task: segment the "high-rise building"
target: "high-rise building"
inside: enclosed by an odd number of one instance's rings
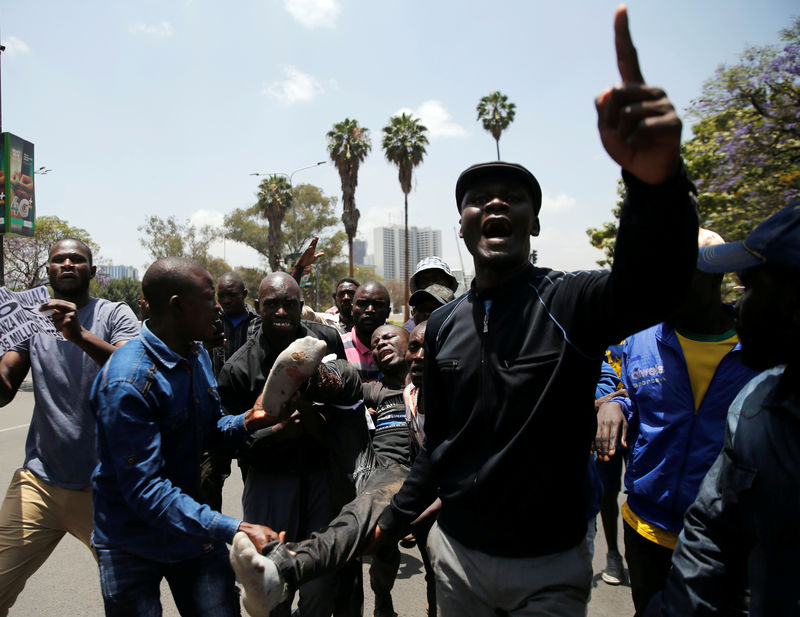
[[[404,229],[403,225],[391,225],[383,227],[379,227],[374,230],[374,257],[376,272],[386,280],[404,280],[404,268],[405,252]],[[421,228],[412,225],[408,230],[409,259],[409,277],[413,272],[417,263],[422,259],[433,256],[441,256],[441,231],[429,227]]]
[[[367,246],[367,242],[364,240],[354,239],[353,244],[353,259],[354,265],[365,265],[365,261]]]
[[[119,279],[130,278],[135,280],[139,279],[137,268],[131,266],[117,265],[100,265],[98,269],[101,273],[106,275],[111,279]]]

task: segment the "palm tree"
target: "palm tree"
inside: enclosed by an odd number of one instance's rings
[[[280,256],[282,247],[281,238],[281,228],[284,217],[292,202],[292,188],[288,178],[283,175],[273,174],[261,181],[257,195],[258,199],[257,205],[262,216],[268,220],[268,252],[272,261],[270,265],[274,272],[279,265],[275,260],[275,256]]]
[[[404,313],[406,322],[409,317],[409,260],[408,237],[408,194],[411,189],[413,169],[421,163],[426,152],[425,146],[429,143],[426,135],[427,129],[419,120],[405,113],[391,117],[389,125],[383,128],[384,135],[382,144],[388,161],[398,166],[400,185],[405,197],[404,210],[405,260],[405,306]]]
[[[514,119],[515,115],[515,104],[508,101],[508,97],[500,92],[496,91],[482,98],[477,106],[477,120],[482,120],[483,128],[491,133],[496,142],[498,160],[500,160],[499,145],[499,140],[502,133]]]
[[[346,118],[344,121],[334,124],[332,130],[327,133],[329,155],[339,172],[343,199],[343,210],[342,219],[348,240],[349,258],[349,276],[353,277],[354,272],[353,257],[353,243],[357,230],[360,214],[355,204],[355,190],[357,185],[359,165],[365,158],[371,148],[368,128],[360,127],[357,120]]]

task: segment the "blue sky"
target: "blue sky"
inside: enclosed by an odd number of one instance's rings
[[[509,1],[241,0],[235,3],[200,0],[91,1],[87,2],[36,1],[5,3],[0,14],[0,38],[7,47],[2,59],[2,128],[36,143],[36,163],[53,169],[36,184],[38,215],[54,214],[90,232],[106,261],[142,268],[149,258],[139,244],[138,228],[149,214],[220,224],[224,213],[254,203],[258,180],[250,172],[292,171],[327,158],[325,133],[338,121],[351,116],[370,129],[374,148],[360,169],[356,201],[362,215],[358,234],[371,243],[373,226],[402,221],[403,198],[395,168],[386,162],[380,147],[381,129],[401,109],[414,111],[430,129],[428,155],[416,172],[409,200],[409,224],[442,229],[444,257],[456,268],[459,260],[454,229],[458,222],[452,189],[459,172],[472,163],[496,158],[494,141],[475,120],[475,107],[480,97],[499,89],[517,104],[517,118],[500,140],[501,158],[527,165],[543,185],[542,234],[532,242],[542,265],[565,269],[592,268],[601,253],[589,246],[585,229],[610,219],[619,171],[605,154],[597,136],[593,96],[619,80],[614,57],[612,19],[617,1],[593,0],[555,2]],[[733,62],[747,45],[771,44],[800,11],[795,0],[722,0],[657,2],[633,0],[628,5],[632,32],[646,81],[664,87],[681,113],[721,62]],[[319,185],[326,194],[340,196],[339,176],[332,164],[297,173],[293,181]],[[226,243],[225,256],[231,265],[258,266],[256,253]],[[469,271],[472,263],[462,245],[461,254]],[[692,135],[686,120],[683,139]]]

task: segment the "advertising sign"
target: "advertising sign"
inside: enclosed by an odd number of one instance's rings
[[[0,158],[2,165],[0,172],[0,232],[30,236],[34,235],[35,208],[34,185],[34,145],[10,133],[5,132],[0,141]]]

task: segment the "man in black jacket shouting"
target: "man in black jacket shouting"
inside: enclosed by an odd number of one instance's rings
[[[425,374],[426,441],[403,487],[379,520],[375,535],[396,538],[438,495],[443,507],[427,541],[435,573],[441,615],[583,615],[591,583],[591,563],[585,541],[588,501],[585,477],[596,422],[593,400],[603,354],[607,346],[663,319],[674,309],[691,278],[696,257],[697,224],[691,191],[679,154],[681,123],[663,90],[644,85],[628,29],[626,9],[620,7],[615,18],[617,57],[623,83],[597,97],[599,134],[608,153],[622,167],[627,196],[621,212],[613,271],[566,273],[529,265],[530,237],[538,235],[541,190],[535,177],[522,165],[498,162],[470,166],[458,179],[455,192],[461,221],[460,233],[474,260],[475,278],[471,291],[430,315],[426,334],[427,360]]]
[[[444,616],[583,615],[591,586],[591,563],[585,539],[590,498],[587,480],[588,458],[596,428],[594,397],[605,349],[629,334],[664,320],[680,301],[695,268],[698,229],[692,190],[679,156],[681,124],[664,91],[644,85],[628,29],[626,10],[621,6],[615,18],[617,57],[623,83],[596,98],[599,130],[605,149],[622,168],[628,196],[622,208],[613,271],[566,273],[529,265],[530,237],[538,235],[541,190],[535,177],[521,165],[496,162],[472,166],[462,173],[455,186],[463,240],[473,257],[476,276],[471,291],[430,314],[425,339],[424,399],[426,439],[403,486],[378,520],[373,541],[395,540],[439,496],[443,506],[428,539],[440,613]]]

